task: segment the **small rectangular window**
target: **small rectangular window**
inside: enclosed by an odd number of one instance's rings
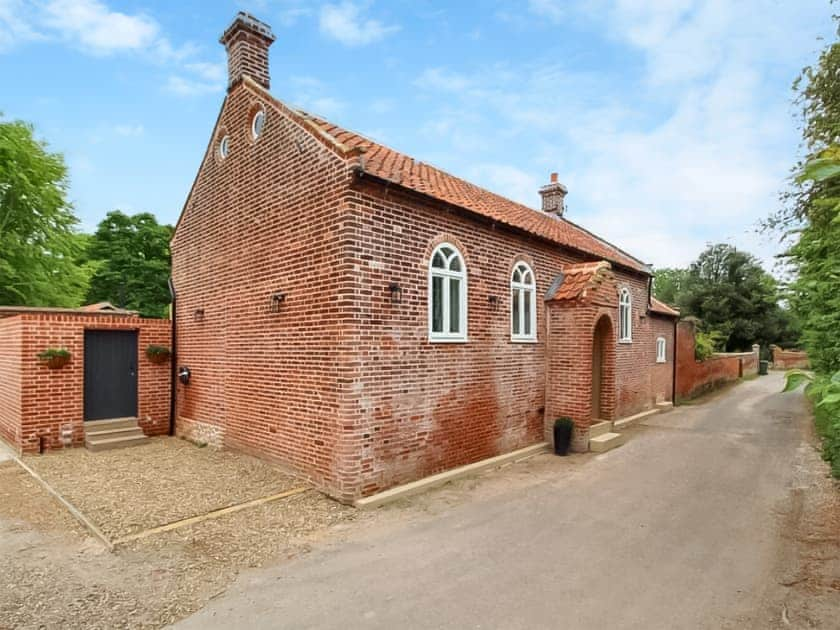
[[[656,363],[662,363],[666,362],[666,340],[661,337],[656,340]]]

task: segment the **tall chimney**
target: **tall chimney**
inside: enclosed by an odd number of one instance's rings
[[[568,192],[566,186],[559,182],[557,173],[551,173],[550,179],[550,183],[540,188],[539,192],[542,198],[542,211],[562,218],[565,210],[565,197]]]
[[[229,90],[247,75],[268,90],[270,86],[269,63],[268,49],[276,39],[270,26],[260,21],[248,13],[240,11],[221,37],[220,42],[225,46],[228,56]]]

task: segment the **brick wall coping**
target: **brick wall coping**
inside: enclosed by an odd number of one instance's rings
[[[105,317],[128,317],[139,318],[138,312],[119,309],[121,310],[107,311],[93,311],[81,309],[54,307],[3,306],[0,306],[0,318],[3,318],[26,314],[52,314],[65,315]]]

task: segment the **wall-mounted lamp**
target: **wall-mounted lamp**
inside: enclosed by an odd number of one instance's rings
[[[392,304],[400,304],[402,301],[402,289],[399,284],[395,282],[391,282],[388,286],[388,290],[390,291],[390,298]]]
[[[490,295],[489,297],[488,295],[488,301],[491,306],[492,309],[495,310],[497,309],[500,302],[500,300],[499,296],[494,295]]]
[[[205,313],[205,309],[203,308],[199,308],[194,311],[194,320],[197,321],[203,321],[204,319]]]
[[[269,311],[272,313],[276,313],[280,311],[280,307],[285,300],[285,294],[281,292],[278,292],[271,295]]]

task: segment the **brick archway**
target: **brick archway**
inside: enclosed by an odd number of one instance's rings
[[[546,298],[546,398],[545,421],[546,437],[550,440],[552,423],[559,417],[570,417],[575,421],[576,429],[572,445],[574,450],[588,450],[589,428],[593,423],[593,414],[597,412],[597,420],[613,420],[615,416],[616,387],[615,382],[616,341],[615,326],[618,306],[615,280],[608,263],[602,262],[568,266],[553,284]]]
[[[597,317],[592,334],[592,372],[590,389],[591,393],[591,408],[590,417],[593,422],[615,419],[615,372],[616,350],[615,330],[613,321],[609,314],[603,313]]]

